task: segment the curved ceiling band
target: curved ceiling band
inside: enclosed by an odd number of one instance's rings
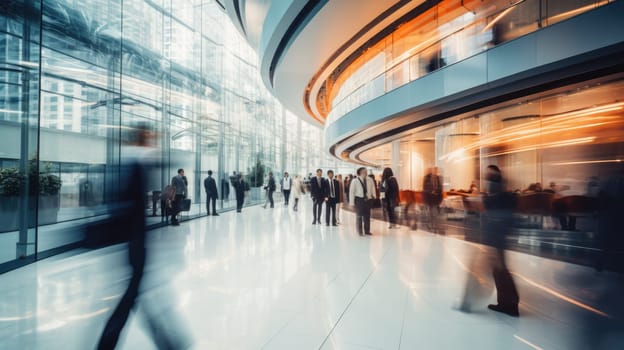
[[[320,11],[323,6],[327,4],[330,0],[308,0],[306,4],[291,23],[281,39],[271,60],[269,68],[269,80],[272,87],[274,87],[274,81],[275,69],[279,63],[285,51],[289,47],[309,21]]]

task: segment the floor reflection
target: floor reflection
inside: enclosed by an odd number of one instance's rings
[[[608,349],[624,340],[623,322],[624,308],[618,297],[624,290],[624,277],[614,272],[595,272],[592,268],[510,251],[507,262],[516,281],[521,298],[520,309],[521,317],[517,319],[491,312],[485,306],[495,300],[490,273],[476,257],[484,257],[489,248],[461,239],[448,231],[446,236],[406,228],[388,230],[384,222],[373,220],[373,237],[359,237],[352,228],[353,215],[343,210],[341,227],[311,226],[311,202],[305,197],[298,213],[278,205],[275,209],[247,208],[240,214],[232,212],[182,223],[180,227],[166,227],[150,231],[150,267],[154,271],[144,287],[168,285],[169,298],[193,335],[196,349],[348,349],[352,348],[395,349],[436,348],[524,349],[528,347],[547,349]],[[126,287],[129,274],[123,249],[114,247],[46,260],[0,275],[0,349],[86,349],[93,348],[108,316]],[[120,349],[148,349],[154,346],[142,327],[145,319],[136,311],[123,335]],[[466,284],[466,271],[470,271],[479,287],[477,294],[483,302],[475,303],[470,314],[456,310]],[[147,305],[140,302],[137,311]]]

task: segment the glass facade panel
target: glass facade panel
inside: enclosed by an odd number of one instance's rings
[[[0,254],[0,263],[18,259],[31,262],[36,253],[36,233],[35,226],[38,209],[38,194],[40,190],[38,175],[40,166],[37,156],[39,145],[38,129],[39,109],[40,46],[41,28],[40,17],[35,15],[41,8],[41,1],[31,1],[20,6],[10,6],[7,10],[20,15],[0,20],[0,98],[0,155],[3,167],[0,172],[0,244],[6,247]]]
[[[163,162],[148,180],[146,197],[148,224],[161,224],[160,202],[156,197],[181,167],[185,169],[192,206],[186,217],[205,214],[203,180],[211,169],[219,185],[218,209],[235,207],[234,195],[229,180],[234,171],[243,173],[254,186],[247,204],[262,202],[262,172],[255,169],[304,175],[319,166],[338,168],[338,162],[320,154],[320,145],[321,129],[305,123],[282,107],[262,85],[256,63],[256,54],[240,36],[216,2],[193,0],[55,0],[37,1],[15,0],[0,14],[0,203],[2,207],[0,233],[0,271],[73,247],[83,239],[82,227],[101,216],[121,180],[118,172],[120,160],[128,151],[124,143],[125,131],[140,123],[157,133],[155,144]]]

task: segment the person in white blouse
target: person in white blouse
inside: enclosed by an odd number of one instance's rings
[[[356,227],[357,231],[360,236],[369,235],[373,235],[370,231],[370,200],[376,198],[375,184],[372,179],[368,177],[366,168],[362,167],[357,170],[357,175],[351,182],[349,190],[349,199],[350,205],[355,206],[356,212]]]
[[[305,193],[303,186],[301,182],[301,178],[298,176],[296,176],[293,181],[292,184],[292,193],[294,201],[293,209],[294,211],[298,211],[298,205],[300,197]]]
[[[289,205],[289,200],[293,183],[292,178],[289,177],[289,173],[285,172],[283,177],[281,181],[281,189],[283,193],[284,201],[284,205],[287,206]]]

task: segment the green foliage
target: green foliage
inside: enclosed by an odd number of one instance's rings
[[[34,158],[29,161],[29,171],[28,175],[29,185],[29,195],[57,195],[62,185],[60,177],[51,173],[51,167],[49,163],[46,164],[44,172],[38,172],[38,160]],[[16,196],[20,195],[21,188],[26,178],[17,168],[8,168],[0,170],[0,195],[5,196]]]
[[[5,196],[16,196],[20,194],[20,190],[22,185],[26,178],[20,173],[18,169],[13,168],[0,169],[0,195]]]
[[[249,183],[251,187],[260,187],[262,186],[264,182],[265,168],[264,164],[262,163],[260,159],[258,159],[255,165],[247,176],[248,183]]]
[[[50,196],[57,195],[61,189],[62,182],[60,177],[51,173],[50,163],[46,163],[44,171],[39,172],[39,194],[43,196]],[[36,174],[37,168],[36,159],[32,159],[30,165],[30,194],[34,195],[36,191],[36,188],[33,188],[36,183],[34,180],[36,179],[37,173]]]
[[[59,192],[62,185],[62,182],[59,176],[53,174],[45,173],[39,175],[39,195],[57,195]]]

